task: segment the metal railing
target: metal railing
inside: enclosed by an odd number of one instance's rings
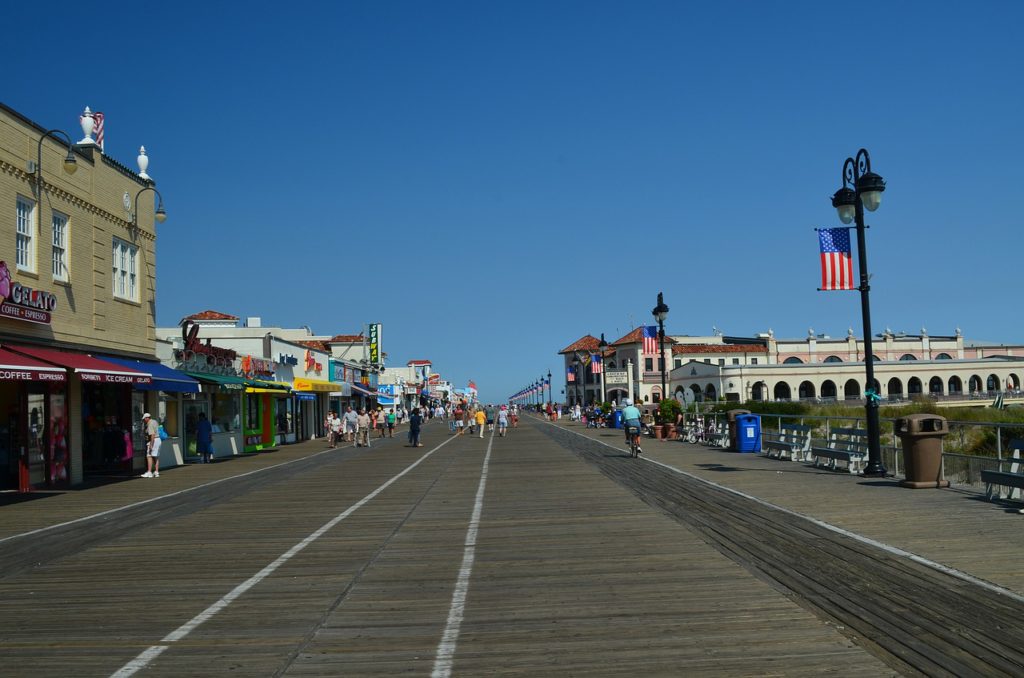
[[[1024,423],[966,422],[947,418],[948,433],[942,441],[943,475],[951,484],[961,488],[981,492],[985,489],[980,477],[982,470],[999,468],[1000,461],[1013,457],[1010,441],[1017,439],[1024,440]],[[761,414],[753,411],[761,418],[761,430],[781,430],[786,422],[812,426],[812,445],[826,445],[831,427],[866,428],[864,416]],[[882,461],[891,474],[902,478],[905,467],[900,437],[896,433],[896,418],[882,418],[881,423]],[[727,424],[727,414],[718,412],[703,413],[704,418],[712,417],[719,427]]]

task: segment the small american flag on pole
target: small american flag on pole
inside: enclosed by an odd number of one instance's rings
[[[657,331],[657,326],[644,326],[642,335],[643,343],[642,350],[643,354],[658,354]]]
[[[594,375],[603,373],[603,366],[602,357],[595,353],[592,357],[591,366],[591,370]]]
[[[821,290],[855,290],[853,276],[850,235],[848,226],[838,228],[818,229],[819,238],[822,276]]]
[[[93,115],[95,124],[94,127],[94,132],[97,144],[103,151],[104,145],[104,113],[100,112],[95,112]]]
[[[575,369],[572,367],[567,367],[566,379],[568,383],[575,383]]]

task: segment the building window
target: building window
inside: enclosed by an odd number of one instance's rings
[[[950,360],[953,358],[947,353],[940,353],[934,358],[937,360]]]
[[[35,243],[34,239],[35,225],[35,203],[19,196],[17,200],[16,229],[16,265],[17,269],[35,273]]]
[[[758,359],[756,358],[751,358],[751,364],[753,365],[757,365],[758,363]]]
[[[52,274],[54,280],[63,281],[68,281],[68,258],[67,254],[68,234],[68,216],[54,211],[52,218]]]
[[[658,362],[659,367],[658,368],[659,372],[664,371],[665,366],[664,359],[665,358],[660,358],[659,357]]]
[[[802,364],[803,360],[795,356],[791,356],[784,360],[784,364]]]
[[[740,363],[740,359],[738,358],[733,358],[732,360],[732,364],[735,365],[739,365]]]
[[[823,362],[828,363],[839,363],[843,361],[839,356],[833,355],[829,355],[831,356],[826,357]]]
[[[138,302],[137,263],[138,248],[122,240],[114,238],[113,243],[112,260],[113,282],[112,290],[115,297]]]
[[[677,368],[681,367],[682,361],[681,363],[681,359],[675,359],[674,363],[674,367]]]
[[[725,359],[723,358],[719,358],[718,361],[718,365],[720,366],[724,366],[725,364]]]
[[[645,358],[645,372],[649,372],[653,371],[653,358]]]

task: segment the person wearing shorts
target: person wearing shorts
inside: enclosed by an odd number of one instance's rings
[[[388,437],[393,437],[394,430],[396,421],[396,416],[394,408],[393,408],[388,411],[386,418],[387,427],[388,431]]]
[[[375,427],[378,433],[379,438],[385,438],[386,416],[382,407],[379,407],[376,414],[375,423]]]
[[[345,432],[346,440],[349,442],[355,442],[355,438],[358,427],[358,415],[350,404],[347,408],[344,417]]]
[[[159,477],[159,455],[162,442],[159,435],[159,424],[153,419],[149,413],[144,413],[142,422],[147,442],[146,461],[147,459],[147,470],[141,477],[148,478]]]

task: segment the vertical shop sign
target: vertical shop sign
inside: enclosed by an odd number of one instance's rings
[[[369,346],[370,356],[369,360],[372,365],[379,365],[381,362],[380,358],[381,354],[381,335],[382,325],[379,323],[369,324]]]

